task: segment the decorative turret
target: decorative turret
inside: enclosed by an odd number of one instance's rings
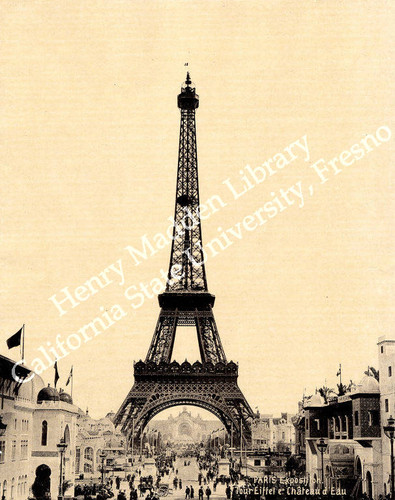
[[[37,397],[37,403],[41,403],[44,401],[59,401],[60,399],[58,391],[54,388],[50,387],[50,383],[46,388],[41,389]]]
[[[69,404],[73,404],[72,396],[62,390],[64,389],[60,389],[59,397],[61,401],[62,401]]]

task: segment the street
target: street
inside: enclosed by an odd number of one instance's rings
[[[199,487],[198,480],[199,468],[195,457],[190,457],[184,458],[178,456],[174,463],[174,470],[179,472],[178,474],[170,472],[169,476],[165,475],[161,480],[161,484],[168,484],[170,492],[165,498],[172,500],[184,500],[186,495],[185,490],[187,486],[194,488],[194,498],[198,500],[198,493]],[[226,497],[225,492],[225,485],[218,484],[215,492],[212,480],[209,484],[212,493],[210,498],[217,499],[223,499]],[[122,479],[119,490],[114,486],[114,491],[115,497],[118,495],[119,491],[124,491],[127,499],[129,499],[130,490],[128,482]],[[176,476],[182,483],[182,489],[174,488],[173,481]],[[138,475],[136,475],[135,485],[138,485]],[[202,483],[203,489],[205,491],[207,484],[206,485]],[[147,492],[140,498],[145,498],[148,492]],[[188,465],[184,465],[185,461],[191,463]],[[144,477],[144,468],[141,473]],[[206,500],[206,495],[204,495],[204,499]]]

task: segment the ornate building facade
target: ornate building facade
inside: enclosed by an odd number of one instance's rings
[[[94,419],[89,415],[88,411],[84,412],[80,411],[77,421],[77,429],[75,455],[75,473],[77,478],[86,479],[96,478],[100,476],[102,464],[107,471],[115,470],[117,466],[122,467],[125,465],[126,457],[126,441],[123,435],[116,429],[112,420],[114,415],[113,413],[109,413],[103,419]]]
[[[295,427],[292,420],[294,416],[287,413],[282,413],[280,417],[273,417],[273,415],[259,415],[259,417],[255,419],[252,425],[252,448],[259,450],[282,451],[288,450],[294,453],[295,451]]]
[[[335,488],[346,489],[348,494],[356,495],[366,493],[371,499],[389,493],[390,483],[390,463],[389,440],[382,431],[387,422],[389,416],[395,414],[394,401],[395,388],[393,374],[395,367],[395,341],[382,338],[378,341],[379,381],[373,376],[365,375],[357,386],[344,395],[330,398],[325,401],[317,392],[305,405],[306,459],[306,470],[311,481],[319,484],[324,478],[324,484],[327,489]],[[326,446],[321,452],[318,445],[322,438]]]
[[[150,424],[150,428],[154,429],[161,434],[162,440],[163,443],[170,442],[185,444],[203,442],[204,444],[210,436],[210,434],[215,432],[221,424],[218,420],[203,420],[199,414],[195,417],[184,407],[181,412],[179,412],[177,416],[170,415],[166,420],[155,419]]]
[[[73,496],[75,461],[74,451],[78,408],[72,404],[71,396],[45,385],[41,377],[32,373],[28,368],[21,366],[16,367],[15,362],[0,355],[0,393],[1,403],[0,414],[2,422],[6,427],[4,434],[0,436],[0,498],[7,500],[24,500],[37,489],[54,498],[58,495],[60,480],[60,468],[62,460],[62,479],[64,484],[68,483],[69,487],[65,492],[65,496]],[[58,445],[64,442],[64,451],[60,453]]]

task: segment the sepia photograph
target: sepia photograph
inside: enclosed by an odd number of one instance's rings
[[[395,9],[391,0],[1,0],[0,5],[0,176],[0,500],[203,500],[332,499],[395,500],[395,280],[394,181]]]

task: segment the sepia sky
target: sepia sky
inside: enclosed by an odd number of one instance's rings
[[[176,98],[188,68],[201,100],[196,116],[201,202],[216,194],[227,204],[203,222],[203,244],[235,226],[280,192],[301,183],[303,207],[298,200],[254,231],[246,231],[218,256],[208,258],[206,268],[210,292],[216,295],[214,313],[227,358],[239,362],[239,384],[252,408],[259,407],[261,413],[295,412],[304,391],[309,394],[324,384],[335,386],[338,366],[341,362],[344,381],[359,380],[369,365],[377,366],[377,337],[394,338],[394,241],[393,237],[394,189],[390,159],[394,152],[393,6],[390,1],[179,1],[88,0],[84,2],[36,0],[18,2],[3,0],[0,12],[0,162],[1,168],[0,301],[0,354],[19,360],[18,348],[8,351],[5,340],[26,323],[26,364],[43,355],[38,349],[55,343],[57,334],[64,340],[117,303],[124,314],[115,324],[59,361],[60,387],[64,386],[70,367],[74,366],[74,401],[96,418],[119,407],[133,383],[132,362],[146,356],[160,309],[156,299],[147,298],[142,306],[134,310],[125,294],[127,288],[152,281],[169,264],[169,245],[136,266],[126,246],[141,248],[141,237],[165,233],[174,209],[179,126]],[[296,159],[235,200],[225,181],[242,191],[241,173],[248,163],[252,170],[306,135],[309,160],[300,148]],[[324,185],[310,165],[322,158],[327,162],[385,125],[393,135],[335,176],[330,167]],[[114,281],[61,316],[49,298],[67,286],[71,292],[121,259],[124,283],[113,272]],[[185,328],[176,339],[175,354],[179,361],[196,359],[196,339]],[[53,367],[41,374],[45,382],[53,382]]]

